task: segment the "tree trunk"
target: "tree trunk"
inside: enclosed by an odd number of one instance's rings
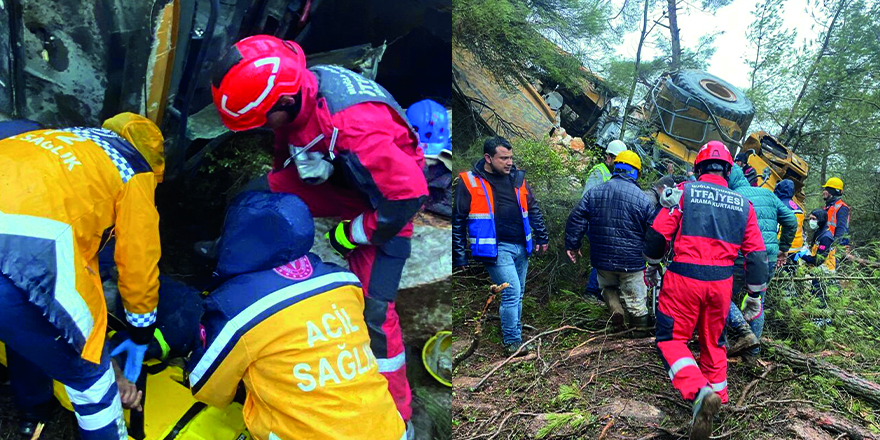
[[[785,135],[791,121],[794,116],[799,105],[805,93],[810,80],[815,74],[819,63],[826,51],[835,25],[839,16],[846,4],[846,0],[840,0],[839,6],[833,17],[825,36],[823,44],[818,54],[816,59],[811,66],[809,74],[805,77],[804,82],[797,98],[793,105],[788,117],[782,127],[779,134],[781,136]]]
[[[639,76],[639,70],[643,45],[647,35],[649,0],[645,0],[643,19],[643,25],[638,46],[634,67],[633,78],[630,90],[625,107],[624,108],[620,133],[618,139],[623,140],[626,129],[628,108],[629,108],[632,102]],[[673,2],[676,0],[668,0]]]
[[[843,418],[830,413],[820,412],[814,409],[807,407],[795,407],[788,410],[789,419],[798,418],[808,421],[822,428],[835,434],[840,434],[840,438],[844,436],[852,440],[871,440],[877,437],[856,424]]]
[[[669,25],[671,41],[672,56],[671,63],[671,71],[678,71],[681,67],[681,52],[679,30],[677,23],[677,0],[667,0],[669,21]]]
[[[785,362],[794,368],[818,373],[824,376],[835,379],[840,381],[843,389],[852,394],[860,397],[867,401],[872,405],[880,405],[880,384],[868,381],[859,376],[841,369],[833,365],[784,346],[777,343],[769,343],[775,350],[775,354]]]

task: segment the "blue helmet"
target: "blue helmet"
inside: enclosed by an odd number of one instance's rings
[[[449,118],[446,109],[440,104],[430,99],[426,99],[413,104],[407,109],[406,114],[410,123],[419,135],[421,143],[425,144],[425,155],[439,155],[442,150],[450,150],[451,143]]]

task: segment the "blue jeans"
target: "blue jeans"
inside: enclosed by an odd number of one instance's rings
[[[510,285],[501,292],[500,313],[503,344],[507,345],[521,342],[521,328],[522,301],[528,266],[528,255],[524,244],[519,244],[500,242],[498,246],[498,255],[495,263],[485,262],[484,264],[492,280],[496,285],[506,282]]]
[[[601,300],[602,298],[602,291],[599,286],[598,279],[598,274],[597,270],[593,266],[590,273],[588,283],[585,289],[586,294],[593,296]]]
[[[766,310],[757,318],[749,322],[746,322],[738,305],[732,299],[730,309],[727,320],[728,331],[735,333],[737,328],[741,328],[747,323],[752,332],[759,340],[762,335]],[[744,269],[740,259],[736,259],[737,263],[734,268],[733,294],[732,298],[737,298],[744,285]],[[768,264],[771,279],[775,271],[776,261],[775,257]],[[758,355],[761,348],[757,347],[748,351],[748,355]],[[766,291],[761,293],[761,300],[763,304]]]
[[[106,350],[100,364],[94,364],[82,359],[79,353],[61,337],[60,333],[42,314],[41,310],[27,300],[27,294],[16,287],[5,276],[0,276],[0,339],[5,343],[9,355],[9,373],[18,406],[25,408],[42,403],[52,398],[52,378],[63,383],[73,405],[82,440],[118,440],[127,438],[120,399],[113,371]],[[15,390],[23,384],[32,384],[28,390]]]

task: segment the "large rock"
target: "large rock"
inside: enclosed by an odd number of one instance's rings
[[[441,281],[450,277],[452,264],[451,257],[451,226],[448,221],[441,220],[428,214],[420,214],[415,223],[412,245],[412,254],[405,264],[399,289],[407,289],[417,287]],[[318,255],[326,262],[331,262],[347,267],[347,263],[335,253],[324,238],[324,234],[338,223],[339,219],[321,218],[315,218],[315,244],[311,250]]]
[[[665,415],[663,411],[656,407],[647,403],[635,400],[625,399],[611,398],[607,404],[597,409],[596,414],[600,416],[624,417],[642,424],[658,424],[664,419]]]
[[[420,213],[414,221],[414,233],[412,243],[412,253],[403,270],[396,307],[399,315],[405,344],[421,346],[439,330],[451,330],[451,316],[452,310],[450,286],[446,281],[451,275],[451,225],[448,221],[429,214]],[[317,254],[325,261],[335,263],[347,268],[347,263],[332,250],[323,235],[339,222],[335,219],[315,218],[315,244],[311,251]]]

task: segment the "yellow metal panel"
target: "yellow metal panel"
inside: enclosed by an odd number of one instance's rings
[[[146,112],[146,116],[157,124],[161,123],[168,96],[168,90],[172,76],[178,31],[179,1],[175,0],[165,6],[159,16],[158,24],[154,36],[155,43],[150,58],[152,68],[147,77],[149,85]]]

